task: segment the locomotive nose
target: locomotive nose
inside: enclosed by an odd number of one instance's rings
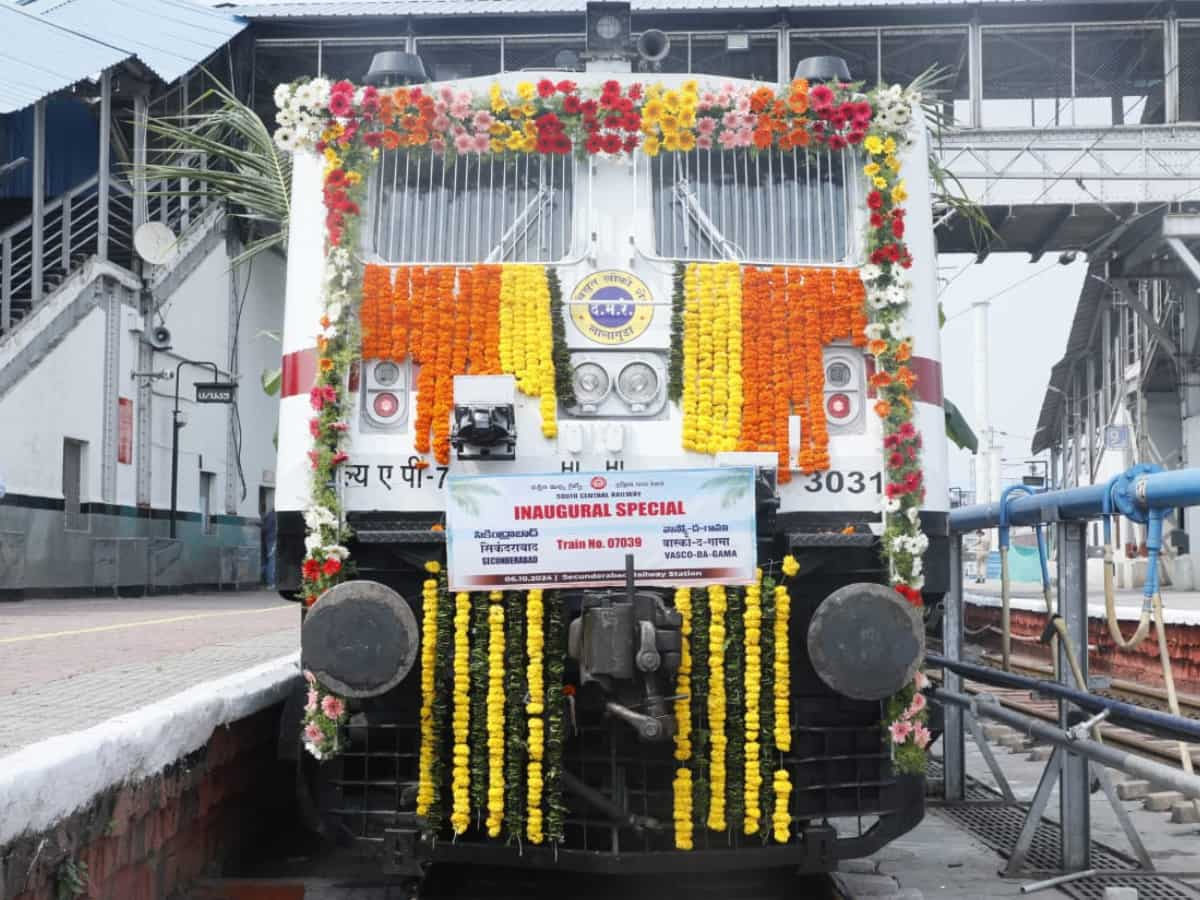
[[[363,698],[381,695],[400,683],[411,670],[418,651],[419,635],[416,619],[406,599],[390,588],[373,581],[351,580],[330,588],[307,613],[302,629],[302,667],[314,673],[322,684],[343,697]]]
[[[924,629],[919,611],[893,590],[876,584],[854,583],[836,590],[825,599],[811,619],[807,640],[810,661],[821,680],[835,692],[859,700],[881,700],[897,692],[912,680],[924,656]]]

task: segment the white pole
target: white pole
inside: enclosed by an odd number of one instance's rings
[[[990,411],[989,344],[989,300],[973,302],[975,349],[974,394],[976,433],[980,445],[975,461],[975,479],[976,503],[988,503],[998,500],[998,492],[995,488],[998,472],[998,464],[994,457],[993,437]],[[996,547],[994,529],[990,541]]]

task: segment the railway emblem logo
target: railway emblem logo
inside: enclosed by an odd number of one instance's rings
[[[607,480],[602,476],[597,475],[592,478],[590,484],[594,490],[603,490],[607,485]]]
[[[642,335],[650,325],[654,315],[653,298],[649,289],[643,281],[633,274],[618,270],[602,270],[590,274],[577,283],[571,295],[571,319],[582,334],[599,344],[616,345],[627,343]]]

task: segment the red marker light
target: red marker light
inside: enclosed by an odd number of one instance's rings
[[[835,419],[844,419],[849,417],[852,408],[850,398],[844,393],[833,393],[827,399],[826,404],[827,412],[830,418]]]
[[[375,395],[373,399],[373,410],[376,416],[384,419],[393,417],[398,412],[399,406],[399,401],[395,394],[388,392],[380,392]]]

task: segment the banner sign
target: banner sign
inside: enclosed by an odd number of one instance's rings
[[[235,398],[236,382],[195,382],[196,403],[209,403],[232,404]]]
[[[625,555],[633,555],[636,583],[675,586],[752,583],[756,565],[755,486],[753,467],[486,476],[448,475],[446,519],[449,587],[453,591],[614,586],[625,584]]]

